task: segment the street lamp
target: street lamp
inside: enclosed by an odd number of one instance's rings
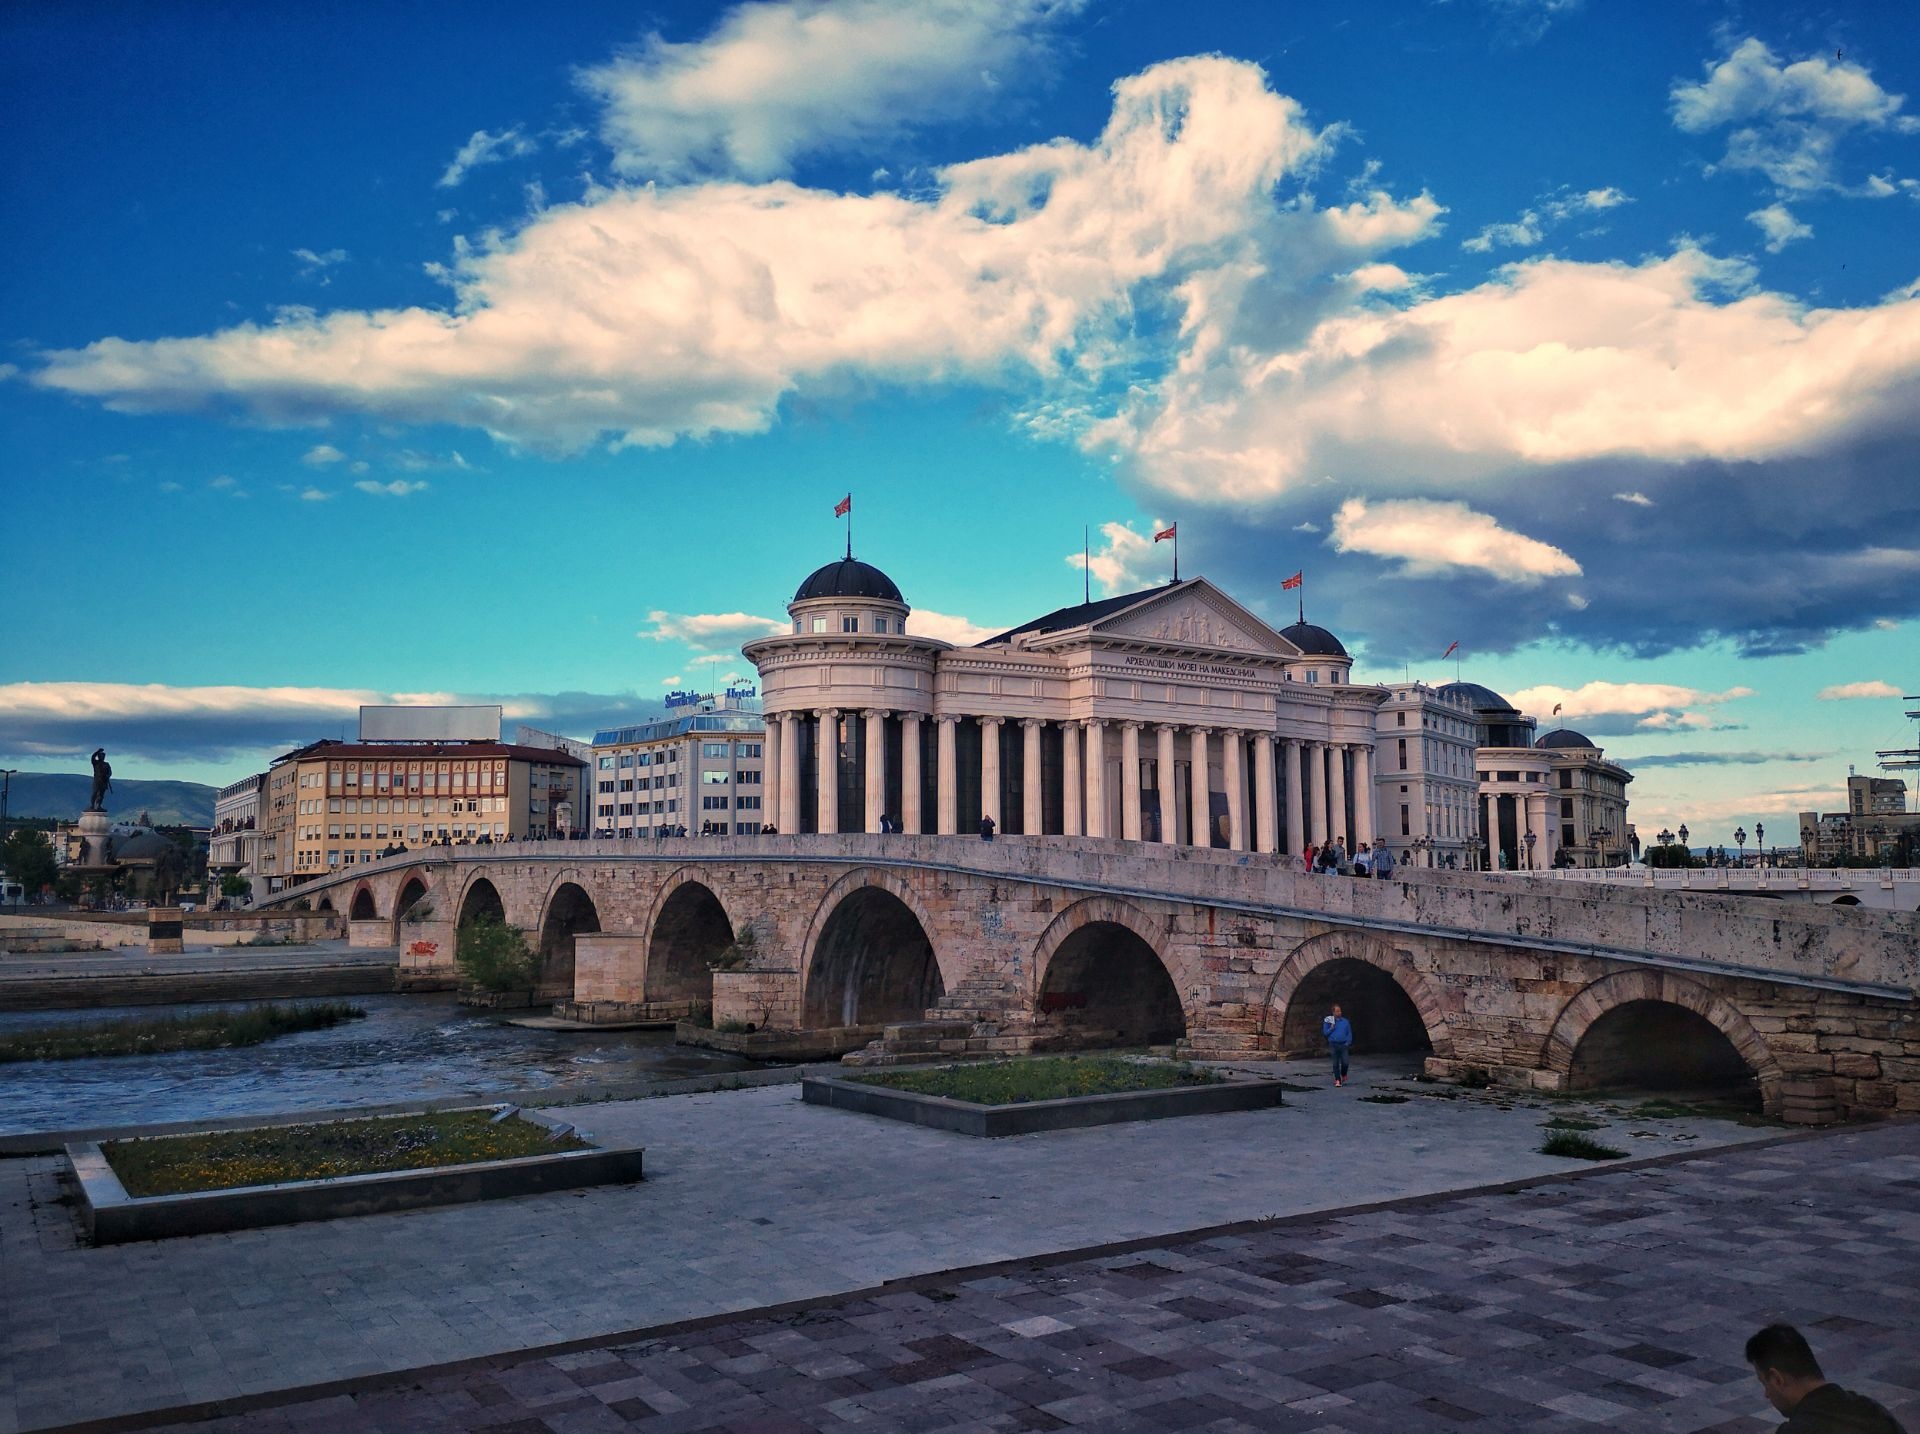
[[[1815,829],[1811,826],[1804,826],[1801,830],[1802,842],[1802,868],[1813,866],[1817,854],[1814,850]]]
[[[1762,865],[1766,865],[1764,854],[1764,824],[1757,821],[1754,833],[1757,855]]]
[[[1658,835],[1658,840],[1662,846],[1670,845],[1674,840],[1674,833],[1670,830],[1663,828]]]
[[[1683,848],[1688,848],[1687,854],[1690,856],[1689,839],[1689,832],[1687,827],[1683,822],[1679,827],[1677,833],[1678,839]]]
[[[1591,834],[1598,851],[1598,865],[1604,868],[1608,865],[1608,843],[1612,835],[1611,830],[1603,826],[1594,830]]]
[[[1525,843],[1527,851],[1527,868],[1530,870],[1534,869],[1534,851],[1537,838],[1536,833],[1529,827],[1525,836]]]
[[[4,857],[4,848],[9,832],[8,807],[10,792],[10,776],[17,774],[19,769],[0,769],[0,857]]]
[[[1744,827],[1736,827],[1734,838],[1740,850],[1740,864],[1744,868],[1744,847],[1747,837]]]

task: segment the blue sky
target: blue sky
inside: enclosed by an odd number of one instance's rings
[[[224,780],[396,693],[504,699],[513,715],[576,733],[656,708],[663,690],[745,670],[736,650],[842,542],[832,503],[854,492],[857,549],[899,581],[927,632],[962,640],[1077,599],[1082,529],[1092,528],[1096,591],[1163,579],[1153,526],[1180,521],[1183,565],[1284,622],[1279,578],[1303,569],[1309,615],[1346,638],[1365,677],[1452,676],[1437,654],[1459,639],[1462,673],[1581,727],[1638,772],[1631,799],[1642,832],[1685,820],[1706,840],[1836,802],[1848,764],[1909,740],[1897,694],[1915,688],[1920,512],[1912,462],[1920,383],[1920,34],[1880,6],[1500,0],[1321,5],[1000,0],[727,5],[161,5],[26,2],[0,11],[5,227],[0,230],[0,429],[7,447],[0,763],[58,770],[103,741],[125,774]]]

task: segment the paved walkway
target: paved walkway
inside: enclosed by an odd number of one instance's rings
[[[1778,1424],[1739,1356],[1746,1335],[1777,1318],[1800,1324],[1835,1377],[1886,1404],[1909,1430],[1920,1430],[1920,1125],[1909,1123],[1532,1186],[1101,1254],[916,1282],[913,1287],[544,1358],[510,1360],[247,1412],[196,1428],[286,1434],[396,1434],[400,1431],[748,1431],[903,1430],[1296,1431],[1335,1434],[1621,1429],[1759,1434]]]
[[[984,1141],[803,1104],[792,1086],[569,1108],[567,1117],[606,1135],[635,1135],[648,1146],[648,1181],[631,1186],[95,1250],[79,1248],[51,1157],[0,1161],[0,1431],[172,1407],[421,1367],[846,1292],[940,1271],[1249,1219],[1464,1188],[1567,1170],[1568,1162],[1536,1153],[1548,1106],[1419,1085],[1400,1103],[1369,1103],[1394,1071],[1363,1063],[1349,1087],[1330,1091],[1318,1064],[1293,1069],[1317,1084],[1281,1109]],[[1614,1119],[1607,1136],[1639,1156],[1775,1134],[1722,1121]]]

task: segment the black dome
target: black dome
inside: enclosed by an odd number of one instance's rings
[[[1322,627],[1302,622],[1297,623],[1281,630],[1281,635],[1307,655],[1348,658],[1349,654],[1337,637]]]
[[[860,561],[849,558],[827,564],[810,575],[797,591],[793,600],[798,601],[812,598],[845,597],[870,598],[899,603],[905,602],[897,586],[879,569]]]
[[[1560,728],[1543,735],[1534,745],[1539,748],[1578,748],[1597,749],[1596,744],[1583,734],[1571,729]]]
[[[1506,699],[1495,691],[1479,684],[1461,681],[1446,684],[1437,689],[1439,694],[1447,696],[1464,695],[1475,712],[1517,713],[1517,709]]]

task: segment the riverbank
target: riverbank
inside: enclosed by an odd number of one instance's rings
[[[352,948],[343,941],[302,945],[192,949],[173,955],[151,954],[143,946],[100,952],[9,956],[0,962],[0,1012],[41,1011],[206,1002],[365,995],[393,992],[399,971],[398,951],[391,948]]]

